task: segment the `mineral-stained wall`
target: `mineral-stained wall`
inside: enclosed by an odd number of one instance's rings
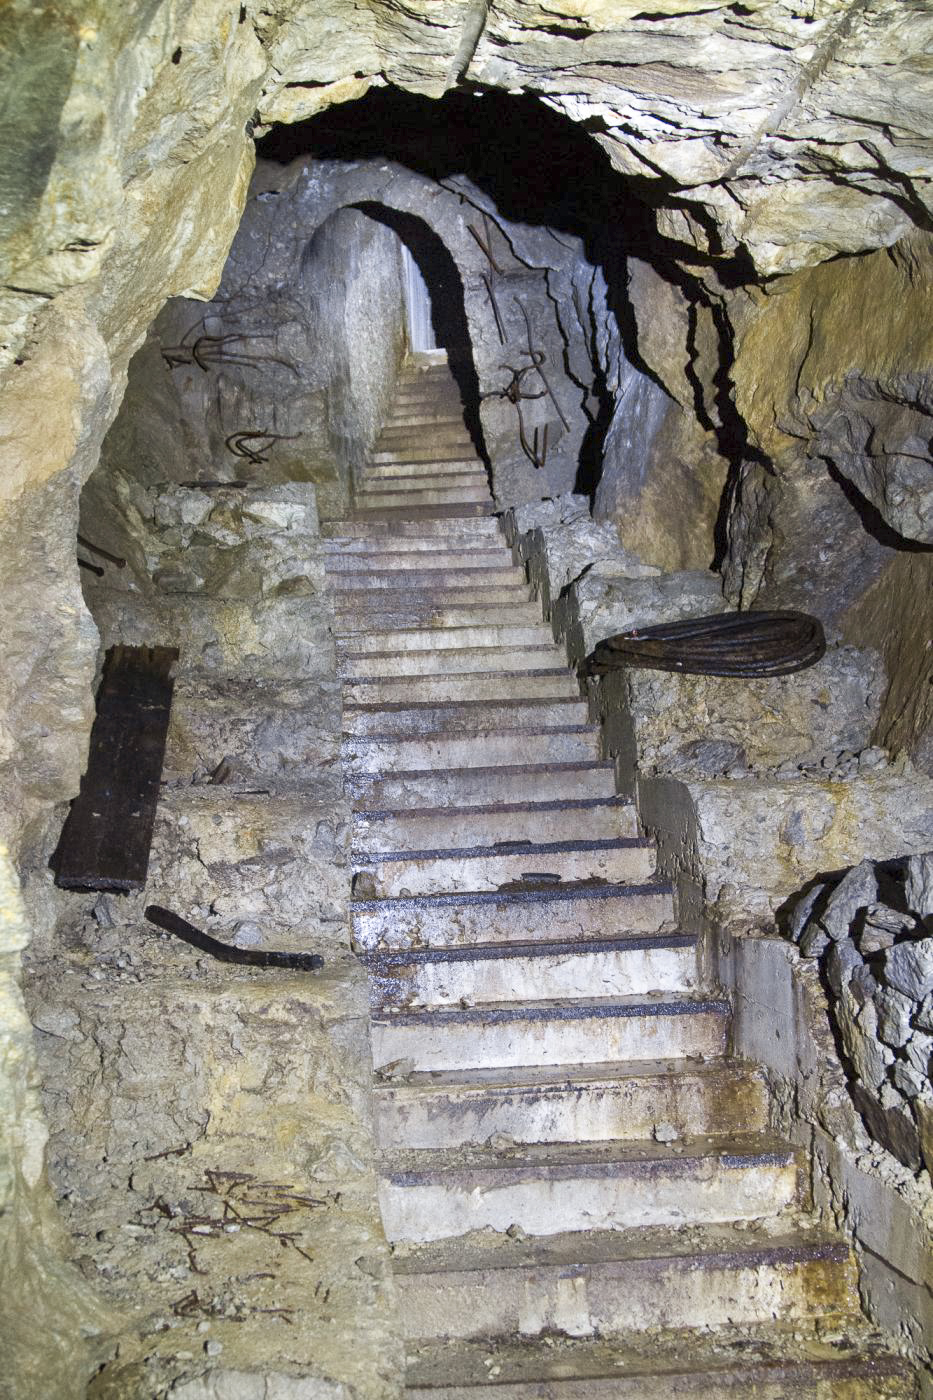
[[[915,594],[929,590],[929,312],[929,89],[924,66],[933,16],[924,0],[497,0],[483,8],[467,0],[273,0],[103,3],[75,0],[41,6],[14,0],[1,16],[8,125],[0,172],[3,354],[0,424],[4,453],[0,555],[6,624],[0,661],[0,830],[17,864],[47,855],[56,807],[76,792],[90,720],[98,640],[80,591],[74,546],[79,496],[119,406],[130,360],[168,297],[212,297],[246,199],[256,135],[278,121],[294,122],[386,83],[437,98],[453,82],[528,93],[587,129],[625,181],[626,199],[604,210],[607,225],[627,220],[643,275],[630,263],[628,349],[654,386],[620,376],[612,394],[634,384],[635,426],[617,404],[598,509],[631,546],[642,528],[648,557],[667,568],[701,566],[705,545],[725,561],[732,590],[746,601],[785,593],[827,604],[850,642],[882,648],[889,671],[880,736],[929,763],[929,656]],[[51,1299],[43,1362],[27,1395],[69,1394],[93,1368],[101,1320],[64,1276],[47,1216],[28,1053],[14,973],[23,927],[11,914],[4,1020],[5,1199],[18,1203],[3,1219],[5,1258],[20,1258],[19,1296]],[[731,486],[709,537],[725,469]],[[187,457],[173,440],[164,449],[180,469]],[[627,458],[640,442],[637,471]]]

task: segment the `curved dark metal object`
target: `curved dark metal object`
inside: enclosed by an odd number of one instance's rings
[[[194,947],[222,961],[257,967],[277,967],[303,971],[319,970],[324,964],[324,959],[319,955],[299,952],[267,951],[241,949],[214,939],[172,912],[160,906],[150,905],[145,910],[146,919],[162,929],[180,938]]]
[[[233,454],[246,459],[255,465],[264,464],[268,459],[267,454],[276,441],[283,440],[297,440],[298,434],[288,435],[256,430],[243,430],[230,434],[225,440],[225,446]]]
[[[826,652],[826,641],[821,622],[811,615],[791,610],[777,611],[730,612],[691,618],[617,634],[601,641],[581,665],[581,675],[598,676],[627,667],[660,669],[673,672],[753,679],[790,674],[816,664]]]

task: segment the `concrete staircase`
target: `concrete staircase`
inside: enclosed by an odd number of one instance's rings
[[[635,811],[619,798],[575,682],[501,540],[483,467],[466,433],[455,387],[446,365],[413,360],[402,374],[396,405],[362,478],[353,520],[331,524],[327,568],[338,611],[340,665],[345,687],[344,755],[355,806],[353,930],[356,950],[370,969],[376,1124],[381,1155],[381,1204],[410,1351],[409,1396],[430,1400],[696,1396],[904,1397],[916,1393],[909,1371],[870,1336],[859,1310],[855,1264],[846,1242],[819,1229],[808,1213],[808,1161],[769,1131],[765,1083],[755,1066],[729,1058],[730,1005],[702,976],[697,939],[678,928],[671,888],[656,879],[653,846],[639,836]]]

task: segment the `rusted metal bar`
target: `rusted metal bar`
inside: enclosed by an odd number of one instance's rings
[[[624,667],[651,668],[687,674],[700,674],[751,679],[790,674],[816,664],[826,652],[826,641],[821,622],[811,615],[790,610],[753,612],[733,612],[703,616],[617,634],[601,641],[581,666],[582,674],[595,677]]]
[[[537,370],[548,394],[566,431],[570,432],[570,425],[543,369],[546,358],[546,353],[534,346],[530,321],[527,311],[522,303],[516,295],[512,300],[520,311],[525,322],[528,344],[527,353],[532,362],[532,367]]]
[[[499,266],[491,249],[491,240],[489,236],[488,223],[485,223],[485,239],[471,223],[465,226],[488,260],[494,272],[498,275],[505,275],[504,269]]]
[[[221,961],[257,967],[279,967],[303,971],[316,971],[325,964],[321,955],[300,952],[266,951],[239,948],[224,943],[206,934],[171,911],[156,905],[149,905],[145,911],[146,920]]]
[[[283,440],[296,440],[299,434],[287,435],[266,431],[248,430],[231,433],[225,440],[225,445],[230,452],[246,459],[255,465],[264,464],[268,459],[266,455],[276,441]]]
[[[487,291],[501,345],[506,344],[507,338],[495,291],[489,276],[482,274],[482,279]]]
[[[77,560],[79,567],[91,572],[100,577],[104,576],[104,569],[90,562],[79,557]]]
[[[126,566],[126,562],[125,558],[120,557],[99,546],[95,545],[79,533],[77,536],[78,543],[90,552],[95,554],[111,563],[116,567],[121,569]]]
[[[238,480],[223,481],[219,480],[192,480],[179,483],[182,488],[189,489],[214,490],[227,489],[243,489],[255,486],[253,482]]]
[[[261,351],[247,353],[231,348],[238,342],[246,342],[272,338],[272,333],[229,332],[222,335],[202,334],[189,344],[187,338],[189,331],[177,346],[162,347],[161,354],[170,368],[194,364],[205,372],[214,365],[239,365],[243,367],[256,369],[265,364],[279,364],[300,378],[298,368],[288,359]]]

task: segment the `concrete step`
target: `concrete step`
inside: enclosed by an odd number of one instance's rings
[[[368,464],[361,469],[360,478],[365,484],[374,481],[406,481],[433,480],[439,477],[445,480],[474,479],[488,481],[487,473],[476,466],[475,462],[469,459],[471,454],[466,454],[464,460],[445,464],[440,468],[430,462],[408,464],[403,468],[398,468],[394,463]]]
[[[354,946],[361,951],[429,946],[435,948],[502,942],[584,938],[618,935],[626,931],[636,934],[673,929],[673,887],[658,881],[643,885],[618,884],[536,885],[530,882],[527,887],[495,892],[465,892],[391,899],[355,899],[350,903]],[[604,1055],[604,1059],[657,1057],[662,1052],[636,1049],[631,1055]]]
[[[497,518],[479,516],[450,521],[441,519],[416,522],[395,522],[361,521],[357,519],[336,519],[323,521],[321,527],[325,551],[343,552],[358,548],[367,549],[369,542],[380,549],[413,549],[447,547],[469,541],[488,547],[491,541],[503,547],[504,541]]]
[[[385,1147],[452,1148],[468,1143],[482,1143],[498,1133],[519,1142],[651,1140],[656,1130],[675,1131],[678,1138],[764,1131],[768,1122],[767,1092],[762,1072],[743,1063],[717,1059],[708,1063],[636,1060],[612,1064],[568,1065],[530,1069],[480,1069],[413,1075],[401,1083],[383,1082],[375,1085],[374,1104],[377,1143]]]
[[[367,852],[354,851],[353,860],[356,876],[366,875],[366,884],[375,896],[386,898],[461,890],[475,892],[500,889],[504,885],[530,878],[540,872],[558,876],[562,882],[576,882],[590,879],[626,883],[644,883],[652,877],[656,863],[655,842],[636,838],[612,838],[605,840],[574,840],[543,842],[507,842],[486,846],[446,847],[437,849]]]
[[[370,736],[366,738],[349,737],[343,740],[341,750],[344,762],[356,772],[386,773],[455,767],[490,767],[497,763],[518,764],[525,762],[565,762],[579,760],[594,760],[599,757],[599,730],[597,726],[567,726],[562,728],[516,728],[505,732],[460,736],[439,734],[408,738]]]
[[[621,798],[607,798],[486,804],[463,806],[416,807],[408,810],[356,810],[353,825],[353,849],[358,852],[410,848],[436,848],[441,840],[460,846],[475,844],[489,845],[508,840],[540,840],[603,839],[638,836],[635,806]]]
[[[439,587],[504,586],[527,589],[522,571],[504,563],[497,565],[419,567],[390,564],[384,568],[380,560],[378,566],[369,567],[364,564],[358,571],[348,567],[352,561],[348,559],[341,559],[338,567],[327,569],[328,586],[334,591],[350,589],[356,592],[363,590],[406,588],[410,593],[431,594]],[[541,626],[541,615],[538,607],[536,625]]]
[[[411,1060],[413,1070],[428,1071],[496,1067],[592,1063],[639,1058],[677,1059],[687,1056],[721,1056],[724,1052],[730,1010],[726,1001],[673,995],[665,997],[610,997],[538,1002],[525,1008],[501,1003],[375,1015],[372,1021],[373,1062],[376,1070],[398,1060]]]
[[[793,1148],[765,1134],[755,1134],[726,1139],[701,1137],[676,1143],[622,1143],[523,1144],[506,1149],[464,1146],[449,1150],[408,1149],[384,1155],[379,1165],[378,1194],[383,1225],[389,1240],[420,1242],[461,1236],[475,1230],[505,1231],[515,1225],[529,1235],[542,1236],[578,1231],[706,1224],[776,1217],[797,1202],[799,1161]]]
[[[584,997],[598,986],[601,995],[645,995],[655,992],[689,992],[695,988],[698,979],[696,937],[684,934],[655,934],[646,936],[525,943],[484,944],[447,949],[425,949],[362,954],[370,973],[371,1006],[378,1011],[495,1003],[508,1004]],[[574,1135],[561,1140],[574,1141]]]
[[[431,471],[416,475],[410,475],[408,467],[403,466],[389,474],[377,475],[375,471],[366,470],[359,475],[357,500],[372,492],[391,492],[405,495],[414,501],[417,493],[426,490],[437,490],[461,488],[472,490],[483,487],[489,492],[489,480],[484,472],[466,465],[455,464],[457,470],[449,471],[444,468],[433,467]]]
[[[343,656],[378,655],[388,651],[420,652],[457,651],[475,648],[515,648],[548,644],[556,651],[549,629],[541,622],[526,625],[496,624],[475,626],[449,627],[443,629],[415,628],[399,631],[373,631],[354,634],[352,641],[338,642],[338,655],[342,647]]]
[[[472,444],[472,440],[468,432],[462,414],[458,417],[452,416],[442,422],[436,422],[427,430],[419,429],[419,425],[414,425],[389,418],[384,425],[378,439],[402,437],[416,439],[419,443],[445,441],[452,438]]]
[[[451,549],[431,542],[431,548],[410,549],[397,544],[391,549],[374,546],[325,555],[325,568],[328,574],[347,572],[356,574],[381,573],[397,571],[412,572],[428,575],[428,582],[437,585],[444,584],[446,571],[466,571],[468,575],[462,585],[499,581],[526,582],[524,571],[513,564],[509,553],[503,546],[484,542],[481,547],[465,545]],[[505,570],[509,580],[487,580],[484,576],[489,569],[498,574]]]
[[[414,771],[385,775],[364,773],[348,779],[348,787],[359,810],[409,810],[422,808],[483,806],[521,801],[571,801],[614,797],[614,764],[600,760],[585,760],[558,764],[499,765],[492,767],[453,768],[434,772]]]
[[[431,378],[425,381],[413,381],[399,384],[388,411],[390,417],[399,417],[411,410],[412,406],[421,407],[434,412],[443,412],[454,421],[464,424],[464,406],[459,388],[454,381]]]
[[[521,604],[529,601],[529,589],[525,583],[515,583],[460,585],[440,587],[414,591],[410,588],[391,586],[382,589],[378,599],[373,599],[371,588],[364,586],[348,589],[342,587],[335,591],[333,601],[338,614],[342,612],[351,614],[363,611],[372,604],[398,613],[407,607],[427,612],[442,607]],[[399,582],[405,584],[404,575]]]
[[[519,724],[536,728],[560,727],[587,724],[587,708],[579,696],[545,700],[510,700],[498,705],[488,700],[423,702],[409,704],[396,702],[367,705],[344,704],[343,733],[358,736],[377,734],[408,735],[413,736],[424,733],[491,733]]]
[[[522,1240],[445,1241],[395,1253],[392,1265],[401,1321],[410,1338],[517,1338],[543,1335],[608,1336],[621,1331],[653,1333],[659,1328],[707,1328],[788,1322],[812,1325],[818,1318],[859,1317],[856,1267],[847,1245],[839,1239],[805,1231],[778,1233],[707,1225],[693,1229],[644,1229],[580,1233]]]
[[[474,466],[481,468],[483,464],[472,445],[465,449],[461,444],[428,443],[421,446],[414,446],[383,448],[377,447],[372,450],[369,460],[371,464],[388,463],[407,463],[432,462],[437,464],[449,462],[472,462]]]
[[[356,503],[361,510],[408,505],[427,506],[492,502],[488,482],[480,481],[475,484],[465,483],[448,486],[439,486],[426,484],[422,487],[384,490],[365,487],[357,492]]]
[[[398,603],[395,608],[385,605],[379,591],[374,591],[365,610],[354,612],[347,608],[336,609],[334,635],[348,639],[374,629],[384,632],[408,631],[414,628],[442,628],[480,625],[490,622],[519,625],[534,623],[540,615],[538,608],[521,597],[502,603],[480,605],[464,603],[445,605],[433,604],[429,598],[414,593],[407,606]]]
[[[416,651],[386,650],[382,652],[346,653],[338,657],[338,674],[345,680],[360,679],[431,676],[510,670],[514,673],[554,668],[555,663],[564,661],[562,652],[552,641],[535,645],[440,648],[434,651]]]
[[[357,521],[364,525],[379,523],[393,524],[397,521],[413,524],[433,521],[464,520],[470,518],[494,517],[494,507],[491,501],[488,506],[484,503],[450,505],[416,506],[410,505],[361,508],[355,512]]]
[[[391,409],[385,421],[385,427],[398,425],[430,428],[436,426],[456,425],[462,428],[463,424],[462,406],[458,400],[450,399],[446,402],[439,400],[437,395],[409,395],[405,402]]]
[[[564,667],[557,667],[534,672],[467,673],[450,675],[392,678],[346,682],[345,693],[348,703],[382,703],[483,700],[492,703],[508,699],[544,699],[579,696],[579,685],[575,676]]]
[[[699,1328],[611,1338],[576,1339],[554,1334],[538,1340],[421,1343],[410,1348],[405,1400],[476,1400],[494,1395],[496,1400],[672,1400],[715,1400],[719,1397],[751,1397],[760,1400],[914,1400],[917,1385],[906,1362],[886,1349],[883,1339],[868,1333],[856,1318],[840,1318],[840,1323],[801,1333],[798,1323],[760,1323],[753,1331],[747,1327],[722,1327],[709,1334]]]

